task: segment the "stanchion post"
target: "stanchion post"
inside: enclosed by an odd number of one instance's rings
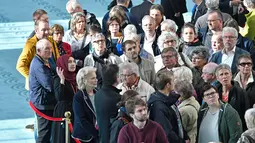
[[[71,112],[67,111],[67,113],[66,111],[64,115],[65,117],[65,143],[70,143],[70,139],[69,136],[70,138],[69,133],[70,133],[69,130],[69,123],[71,123],[70,119],[71,115]]]

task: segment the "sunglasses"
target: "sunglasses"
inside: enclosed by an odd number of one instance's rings
[[[252,66],[252,63],[250,62],[246,62],[248,63],[239,63],[240,66],[245,67],[246,65],[251,66]]]

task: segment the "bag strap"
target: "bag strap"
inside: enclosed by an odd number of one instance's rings
[[[246,137],[249,141],[249,143],[255,143],[255,141],[252,137],[248,135],[244,135],[244,137]]]
[[[191,104],[187,104],[184,106],[191,106],[198,112],[197,108],[193,105]]]

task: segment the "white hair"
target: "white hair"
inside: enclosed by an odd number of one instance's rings
[[[124,36],[124,38],[123,42],[128,41],[126,40],[131,40],[137,42],[139,42],[140,44],[141,36],[135,33],[132,33],[126,36]]]
[[[232,33],[234,37],[235,35],[236,39],[238,37],[238,33],[236,29],[232,27],[224,27],[222,31],[222,39],[224,35],[224,33]]]
[[[175,33],[177,29],[176,26],[176,24],[173,20],[169,19],[164,20],[162,23],[161,21],[161,26],[165,24],[167,24],[167,28],[169,29],[173,29]]]
[[[255,7],[255,0],[245,0],[242,2],[246,3],[247,7],[251,9],[254,9]]]
[[[90,66],[86,66],[86,67],[81,68],[78,72],[76,76],[76,80],[77,84],[79,90],[82,90],[86,88],[87,84],[87,80],[88,80],[91,73],[96,72],[96,68]]]
[[[76,0],[69,0],[66,5],[66,9],[68,9],[68,7],[70,4],[72,8],[74,11],[77,7],[81,7],[81,4]]]
[[[206,0],[205,4],[207,5],[208,9],[212,10],[213,8],[214,10],[219,8],[219,0]]]
[[[174,80],[184,81],[185,80],[191,83],[192,83],[193,75],[191,69],[189,69],[189,68],[185,66],[180,66],[182,67],[173,68]]]
[[[154,18],[149,15],[145,15],[142,19],[142,24],[143,26],[144,21],[148,19],[154,23],[155,25],[156,23],[156,22]]]
[[[252,109],[248,109],[245,113],[245,116],[244,116],[246,123],[248,129],[254,129],[255,127],[255,108],[250,108]]]
[[[139,68],[137,64],[133,62],[126,62],[122,63],[119,65],[121,74],[123,70],[127,70],[131,73],[133,73],[137,75],[137,76],[141,75],[139,73]]]
[[[128,36],[129,34],[134,33],[135,33],[136,35],[137,31],[136,27],[132,24],[128,24],[124,29],[124,37]]]
[[[175,40],[176,42],[176,46],[178,45],[178,38],[176,34],[172,32],[163,32],[158,38],[158,39],[157,43],[159,48],[162,50],[164,49],[163,44],[164,46],[164,41],[169,38]],[[173,48],[177,48],[175,47],[173,47]]]
[[[40,40],[36,43],[36,50],[37,52],[40,48],[42,50],[46,48],[47,44],[50,43],[51,44],[49,40],[44,38]]]

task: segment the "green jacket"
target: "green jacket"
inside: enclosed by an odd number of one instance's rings
[[[237,112],[230,104],[226,103],[225,104],[221,102],[220,101],[221,107],[221,109],[220,109],[218,121],[219,125],[218,130],[220,142],[227,143],[236,143],[240,137],[242,133],[242,123],[240,118]],[[200,126],[203,119],[207,113],[207,112],[209,108],[207,104],[205,103],[206,104],[202,105],[199,111],[198,116],[197,126],[198,128],[197,133],[198,133],[197,137],[197,141],[198,141],[199,133]]]

